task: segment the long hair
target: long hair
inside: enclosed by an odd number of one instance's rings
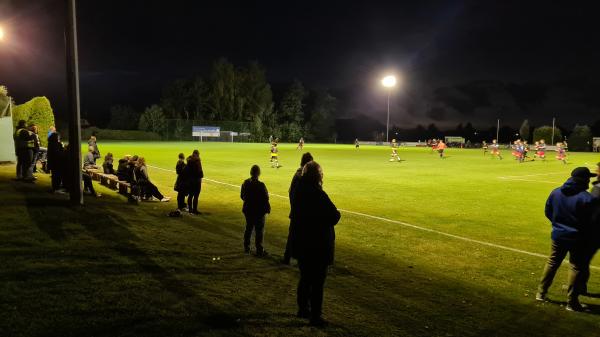
[[[313,161],[313,157],[310,152],[307,152],[302,155],[301,160],[300,166],[302,167],[308,163],[308,162]]]
[[[321,167],[318,163],[314,161],[310,161],[304,165],[302,172],[302,177],[304,181],[312,185],[315,185],[321,187],[323,182],[323,173]]]
[[[187,167],[189,167],[194,173],[199,174],[200,174],[201,169],[200,158],[193,155],[187,158]]]

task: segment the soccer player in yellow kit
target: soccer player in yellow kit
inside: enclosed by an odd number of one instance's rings
[[[278,152],[277,143],[273,143],[270,150],[271,156],[270,160],[271,164],[271,167],[279,168],[280,166],[278,160]]]
[[[397,139],[393,139],[391,143],[392,152],[391,155],[390,162],[393,161],[401,161],[397,151],[398,149],[398,144],[396,140]]]

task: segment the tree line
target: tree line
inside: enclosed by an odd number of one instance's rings
[[[279,93],[275,93],[267,80],[265,69],[256,62],[251,62],[245,67],[237,67],[222,57],[214,62],[208,77],[196,76],[177,79],[169,83],[163,88],[160,102],[150,106],[140,113],[130,106],[120,105],[111,107],[109,128],[131,130],[137,129],[161,134],[166,131],[168,118],[186,121],[201,121],[205,123],[224,121],[243,123],[250,126],[248,131],[252,134],[253,140],[258,141],[266,139],[272,135],[286,141],[296,141],[301,137],[314,141],[332,141],[335,136],[335,117],[337,105],[336,99],[328,90],[308,88],[298,80],[294,80]]]
[[[598,121],[591,126],[576,124],[572,129],[568,129],[560,125],[556,125],[553,132],[552,126],[547,125],[543,125],[535,127],[530,125],[526,118],[518,129],[507,126],[501,126],[499,130],[499,142],[504,143],[509,143],[517,139],[521,139],[530,142],[534,142],[543,139],[549,144],[554,140],[554,143],[568,140],[569,149],[576,151],[589,151],[592,147],[592,139],[594,134],[600,134],[600,121]],[[413,128],[401,128],[394,125],[390,131],[390,139],[395,138],[401,140],[414,141],[441,138],[445,136],[455,136],[464,137],[466,141],[473,143],[481,143],[483,140],[488,142],[496,138],[497,131],[496,127],[492,127],[480,129],[476,128],[469,121],[466,124],[460,123],[454,128],[439,129],[433,122],[427,126],[419,125]],[[373,135],[373,139],[380,140],[386,138],[384,133],[379,132]]]

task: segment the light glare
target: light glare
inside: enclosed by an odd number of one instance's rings
[[[396,84],[396,77],[392,75],[391,75],[384,77],[381,82],[384,87],[386,87],[390,88],[395,86]]]
[[[4,29],[3,31],[2,27],[0,27],[0,40],[3,40],[4,38]]]

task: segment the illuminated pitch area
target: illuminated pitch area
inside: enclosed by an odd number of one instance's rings
[[[239,197],[230,185],[237,186],[247,177],[250,166],[257,163],[262,169],[262,178],[271,193],[276,194],[272,218],[286,219],[289,209],[286,198],[291,178],[299,164],[301,154],[308,150],[322,166],[324,173],[324,188],[338,207],[342,209],[406,223],[447,233],[542,254],[547,253],[549,226],[543,214],[544,203],[550,191],[564,182],[572,169],[580,165],[593,166],[600,158],[596,153],[570,153],[568,166],[554,159],[554,152],[548,151],[546,162],[538,161],[519,163],[511,157],[510,150],[501,150],[505,160],[493,159],[489,152],[485,157],[480,149],[446,149],[446,158],[442,160],[429,148],[398,148],[402,162],[389,162],[391,148],[384,146],[361,146],[358,150],[352,145],[324,145],[306,144],[303,151],[296,150],[296,144],[279,144],[280,169],[271,169],[269,144],[211,143],[99,143],[102,153],[111,152],[118,158],[127,153],[145,156],[148,164],[151,177],[166,194],[173,196],[174,168],[179,152],[190,153],[197,147],[200,151],[206,177],[217,182],[204,181],[204,193],[219,193],[236,201]],[[363,221],[371,228],[377,227],[381,221],[365,217]],[[204,209],[218,206],[204,203]],[[346,220],[343,216],[340,228],[344,227]]]
[[[216,336],[315,336],[315,330],[303,327],[295,316],[298,269],[279,264],[288,233],[289,216],[288,185],[302,155],[295,144],[280,144],[279,159],[283,167],[270,169],[270,144],[143,142],[119,143],[99,140],[100,153],[113,152],[115,160],[127,153],[145,156],[151,180],[167,195],[174,197],[175,165],[178,154],[200,150],[206,176],[200,198],[200,216],[166,217],[176,206],[175,202],[143,202],[139,205],[128,204],[125,197],[95,183],[102,198],[85,197],[85,208],[63,208],[58,202],[67,196],[48,194],[50,178],[42,173],[34,186],[13,182],[14,166],[0,165],[0,193],[5,199],[0,230],[3,242],[1,272],[7,284],[0,293],[6,304],[0,330],[10,335],[38,336],[46,334],[50,325],[54,335],[106,335],[106,331],[138,336],[203,335],[212,328]],[[336,261],[326,281],[324,314],[333,324],[322,334],[330,336],[523,336],[587,336],[598,327],[598,315],[569,313],[557,303],[539,303],[534,300],[537,283],[548,253],[550,227],[542,212],[548,191],[560,184],[577,164],[597,162],[600,158],[591,154],[571,154],[569,166],[556,161],[516,163],[506,150],[503,161],[491,159],[480,150],[447,150],[443,160],[426,148],[399,148],[402,162],[389,162],[390,147],[342,145],[315,145],[308,143],[304,147],[323,165],[326,189],[343,216],[336,228]],[[265,247],[271,255],[258,259],[243,253],[242,239],[244,227],[239,188],[253,164],[259,164],[271,196],[272,213],[266,221]],[[548,298],[559,302],[565,300],[566,267],[560,269]],[[588,290],[600,293],[600,270],[594,268]],[[600,299],[582,298],[582,302],[600,309]]]

